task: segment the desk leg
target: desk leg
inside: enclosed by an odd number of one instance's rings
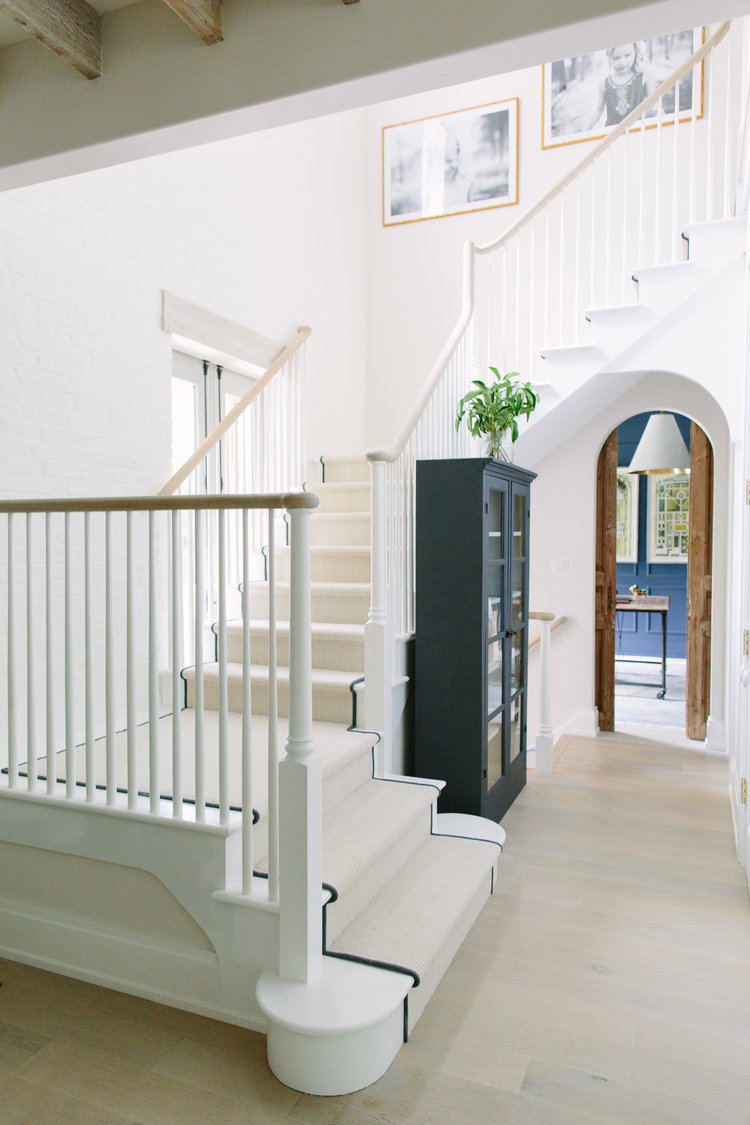
[[[662,686],[660,690],[657,694],[657,699],[665,699],[667,687],[666,682],[667,650],[667,616],[666,612],[661,612],[662,626]]]

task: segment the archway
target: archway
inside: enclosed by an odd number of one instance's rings
[[[596,517],[595,692],[600,730],[615,730],[615,665],[617,616],[631,619],[634,634],[642,623],[641,636],[629,638],[630,653],[650,653],[658,642],[651,618],[659,618],[657,629],[661,629],[662,698],[665,693],[668,643],[673,656],[686,657],[686,699],[685,728],[688,738],[705,739],[710,706],[712,545],[713,541],[713,452],[703,428],[682,417],[682,431],[690,450],[689,478],[679,473],[654,475],[648,487],[641,487],[625,470],[634,450],[634,435],[639,437],[649,417],[648,413],[620,424],[608,435],[598,457]],[[672,604],[672,629],[668,630],[669,605]],[[629,590],[643,591],[634,598]]]

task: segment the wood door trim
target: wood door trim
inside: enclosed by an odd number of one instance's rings
[[[691,423],[690,467],[689,540],[687,576],[686,712],[686,735],[692,739],[705,739],[710,700],[711,646],[712,536],[713,512],[713,453],[706,434],[696,423]]]
[[[614,731],[615,647],[616,566],[616,515],[618,434],[616,428],[607,438],[600,453],[597,466],[595,594],[595,701],[598,712],[599,730]]]

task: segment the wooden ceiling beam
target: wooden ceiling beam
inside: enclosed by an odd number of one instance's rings
[[[165,2],[205,43],[210,45],[223,40],[221,0],[165,0]]]
[[[99,12],[84,0],[0,0],[0,13],[6,14],[23,27],[33,36],[66,61],[89,80],[101,76],[101,18]]]

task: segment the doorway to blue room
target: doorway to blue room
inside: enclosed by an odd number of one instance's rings
[[[646,412],[628,418],[617,429],[617,548],[615,638],[615,712],[617,726],[632,723],[685,728],[688,526],[689,522],[689,476],[690,420],[682,415],[673,416],[687,452],[683,466],[673,466],[673,473],[632,473],[628,471],[653,412]],[[656,608],[657,612],[640,612],[646,603]]]

